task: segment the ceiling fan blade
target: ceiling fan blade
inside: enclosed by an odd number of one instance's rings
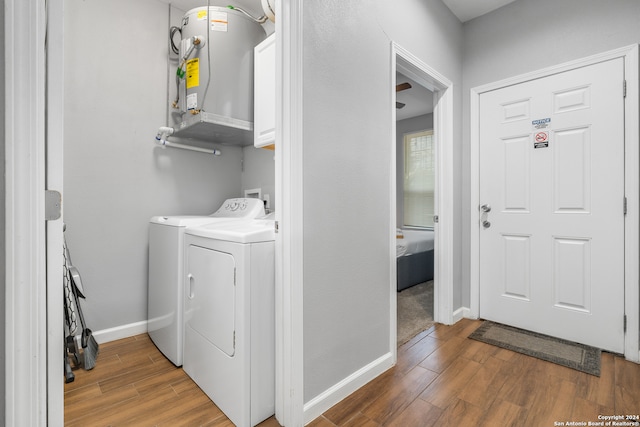
[[[402,109],[406,104],[400,102],[396,102],[396,108],[398,109]]]
[[[396,92],[399,92],[404,90],[409,89],[412,87],[410,83],[406,82],[404,83],[403,83],[396,85]]]

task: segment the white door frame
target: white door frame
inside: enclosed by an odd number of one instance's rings
[[[470,174],[471,181],[470,202],[471,210],[470,262],[470,312],[470,317],[478,317],[480,313],[479,247],[480,239],[479,187],[480,173],[480,143],[479,138],[480,116],[479,101],[482,93],[531,80],[617,58],[623,58],[627,93],[625,103],[625,195],[627,199],[627,214],[625,218],[625,308],[627,329],[625,335],[625,359],[640,363],[640,350],[639,341],[640,323],[639,302],[640,292],[638,288],[640,273],[638,262],[640,258],[640,158],[639,109],[638,64],[638,45],[632,45],[618,49],[550,67],[474,88],[470,92],[471,165]]]
[[[276,238],[276,279],[275,283],[276,339],[276,417],[280,424],[295,427],[304,425],[303,293],[303,169],[303,110],[303,51],[303,0],[276,1],[276,116],[275,185],[277,194],[276,203],[276,220],[280,225]]]
[[[47,343],[49,336],[47,332],[47,289],[45,217],[44,191],[45,185],[45,45],[46,19],[45,2],[38,0],[5,0],[5,83],[6,92],[5,111],[6,127],[5,131],[6,177],[5,197],[6,205],[6,262],[5,373],[5,425],[35,426],[47,425],[47,378]],[[62,340],[56,362],[61,367],[62,359]],[[56,324],[62,329],[62,314]]]
[[[395,42],[392,42],[391,53],[392,99],[395,99],[396,70],[419,83],[434,93],[434,137],[437,142],[436,147],[435,213],[440,220],[434,227],[435,234],[434,261],[434,321],[448,325],[454,323],[459,317],[454,318],[453,307],[453,187],[453,83],[443,75]],[[390,232],[391,236],[390,253],[394,254],[391,260],[391,333],[390,342],[396,359],[395,351],[397,334],[396,315],[397,310],[396,247],[396,184],[396,113],[393,107],[392,122],[392,136],[393,146],[391,163],[390,214]]]

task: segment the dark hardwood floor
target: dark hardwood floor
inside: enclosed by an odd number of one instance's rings
[[[603,353],[601,376],[596,377],[560,366],[472,340],[466,338],[482,322],[465,319],[452,326],[437,325],[421,333],[399,348],[397,365],[333,407],[308,425],[314,427],[337,426],[403,426],[554,426],[571,421],[598,421],[598,415],[640,415],[640,366],[608,353]],[[229,426],[233,425],[183,371],[166,360],[146,334],[102,345],[96,368],[91,371],[75,370],[76,381],[65,385],[65,426]],[[263,427],[279,426],[273,417],[259,425]]]

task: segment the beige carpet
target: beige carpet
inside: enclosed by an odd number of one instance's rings
[[[397,344],[401,345],[408,341],[417,334],[430,327],[434,324],[433,317],[433,281],[428,281],[404,290],[397,294]]]

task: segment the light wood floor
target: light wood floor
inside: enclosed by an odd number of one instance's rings
[[[75,381],[65,385],[65,426],[91,427],[96,426],[164,426],[170,427],[181,426],[234,426],[229,420],[184,372],[182,368],[177,368],[160,353],[147,334],[143,334],[101,345],[95,368],[91,371],[75,370]],[[273,418],[260,424],[261,427],[270,427],[279,426],[278,422]]]
[[[640,413],[640,366],[608,353],[603,353],[601,375],[596,377],[465,338],[482,323],[465,319],[452,326],[437,325],[421,333],[398,349],[398,364],[329,410],[309,425],[313,427],[348,426],[374,427],[379,426],[554,426],[554,422],[581,421],[598,421],[598,415],[627,415]],[[181,370],[175,367],[160,354],[146,334],[102,345],[96,368],[90,371],[77,370],[75,382],[65,385],[65,426],[232,426],[230,422]],[[272,418],[262,423],[262,427],[279,426],[276,420]]]

